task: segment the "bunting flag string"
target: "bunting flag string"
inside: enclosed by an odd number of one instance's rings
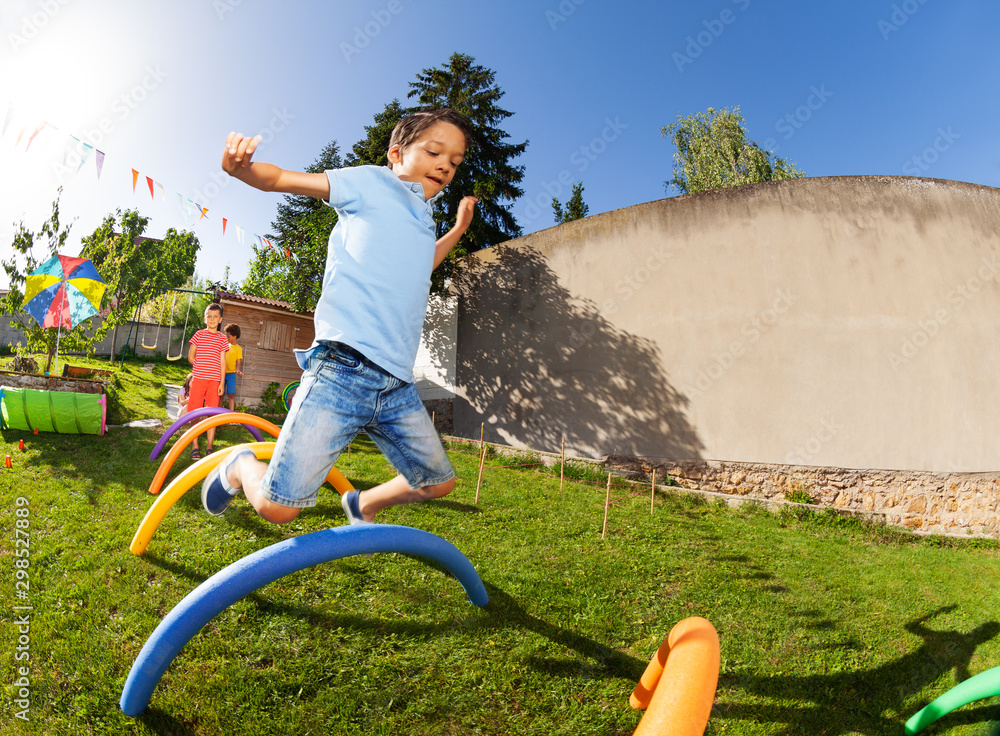
[[[9,129],[18,131],[13,148],[18,149],[25,140],[23,152],[27,154],[33,143],[40,137],[52,138],[45,130],[61,132],[65,135],[65,140],[59,144],[54,140],[49,144],[39,144],[44,150],[48,145],[56,155],[53,165],[60,174],[70,173],[77,176],[93,156],[97,178],[101,180],[106,154],[95,146],[43,120],[25,118],[9,101],[0,132],[0,138],[5,137]],[[209,208],[177,193],[178,208],[188,227],[208,218]],[[292,250],[283,246],[280,251],[270,239],[253,234],[261,250],[268,249],[282,254],[286,261],[300,263],[299,258]],[[155,192],[159,191],[162,201],[168,201],[164,185],[150,176],[143,174],[151,200],[155,201]],[[229,229],[229,218],[222,217],[222,236],[227,236],[227,230],[235,230],[236,241],[243,247],[247,230],[234,222]],[[132,167],[132,192],[136,193],[140,172]]]

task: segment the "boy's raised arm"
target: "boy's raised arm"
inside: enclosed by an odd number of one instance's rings
[[[437,268],[458,243],[461,237],[466,231],[471,223],[473,217],[475,206],[478,202],[477,197],[467,196],[461,200],[457,209],[455,226],[444,235],[436,241],[435,252],[432,270]]]
[[[252,161],[252,157],[261,139],[260,135],[250,138],[239,133],[231,132],[227,138],[222,163],[223,170],[249,185],[264,191],[272,191],[328,199],[330,194],[329,181],[325,173],[316,174],[286,170],[272,164]]]

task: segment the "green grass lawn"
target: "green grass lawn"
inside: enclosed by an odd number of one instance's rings
[[[0,675],[6,694],[0,724],[2,734],[392,734],[631,734],[642,715],[628,708],[628,697],[652,654],[673,625],[688,615],[705,616],[719,631],[723,665],[708,734],[900,734],[906,718],[964,678],[1000,665],[1000,620],[996,545],[924,538],[817,514],[772,514],[751,506],[738,512],[685,493],[659,490],[652,516],[648,491],[616,485],[606,539],[601,539],[606,488],[599,481],[567,480],[562,490],[556,473],[490,456],[477,507],[474,503],[479,458],[473,445],[457,442],[450,452],[461,481],[447,499],[388,510],[379,520],[423,529],[454,543],[478,569],[491,600],[484,610],[471,605],[460,585],[434,565],[401,554],[346,558],[317,566],[268,584],[220,614],[186,645],[167,670],[143,716],[130,720],[117,707],[123,684],[137,654],[158,623],[189,591],[225,566],[282,539],[345,523],[336,492],[324,486],[317,505],[286,527],[267,524],[241,498],[221,519],[206,515],[194,488],[168,513],[142,558],[128,553],[129,541],[153,499],[146,491],[158,463],[147,459],[159,432],[124,427],[102,437],[4,432],[0,455],[11,455],[13,468],[0,468],[0,548],[3,558]],[[151,373],[127,362],[115,390],[123,419],[164,415],[162,382],[180,383],[185,367],[158,362]],[[394,473],[370,443],[361,439],[337,465],[357,488],[372,487]],[[928,733],[989,734],[1000,714],[993,699],[967,706],[929,728]],[[17,718],[18,668],[28,667],[28,721]],[[27,568],[15,568],[18,523],[30,542]],[[246,430],[226,427],[217,433],[220,446],[249,440]],[[26,646],[17,618],[28,615]],[[183,456],[171,477],[191,462]]]

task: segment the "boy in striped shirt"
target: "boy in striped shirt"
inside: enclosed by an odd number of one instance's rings
[[[187,412],[206,406],[218,407],[220,396],[224,393],[224,378],[226,367],[226,359],[225,355],[229,348],[228,338],[220,329],[223,313],[222,307],[216,303],[212,303],[206,308],[204,317],[207,328],[198,330],[191,338],[188,358],[194,367]],[[206,455],[213,451],[215,428],[209,428],[207,432],[207,444]],[[191,456],[194,460],[201,457],[196,438]]]

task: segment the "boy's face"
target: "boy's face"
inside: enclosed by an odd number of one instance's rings
[[[236,336],[230,333],[225,333],[229,343],[231,344],[235,344],[237,339]]]
[[[459,128],[448,122],[438,122],[429,128],[405,150],[400,150],[397,145],[389,149],[388,156],[393,171],[403,181],[421,183],[426,202],[443,190],[452,180],[458,166],[464,158],[466,147],[465,137]]]
[[[210,309],[206,309],[205,314],[205,321],[207,329],[214,331],[218,330],[219,325],[222,320],[222,315],[216,310]]]

